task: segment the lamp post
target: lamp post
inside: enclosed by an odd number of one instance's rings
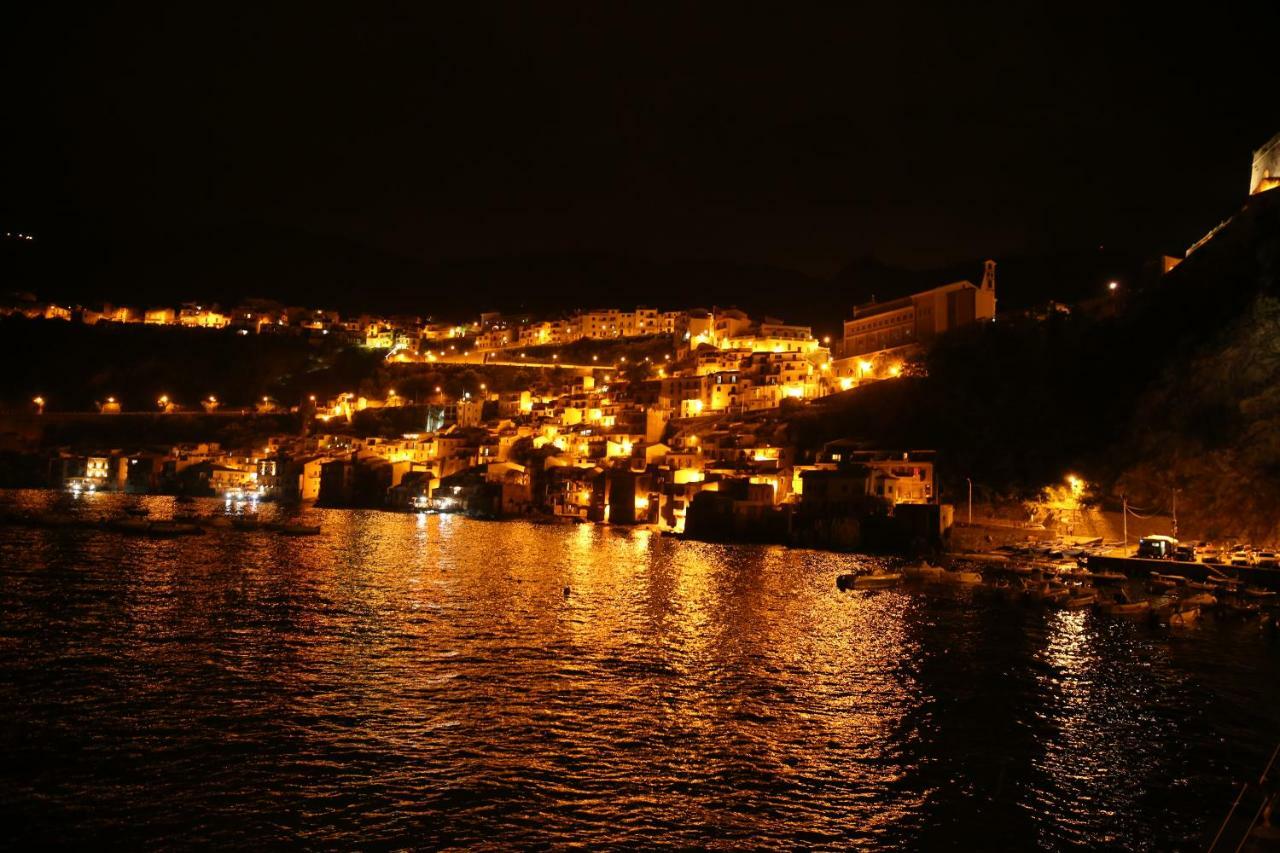
[[[973,490],[973,484],[971,478],[965,477],[968,485],[968,525],[972,527]]]

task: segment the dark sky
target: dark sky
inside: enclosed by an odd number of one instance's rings
[[[1250,150],[1280,129],[1274,44],[1280,17],[1238,16],[1208,5],[1185,21],[1169,6],[1158,20],[1114,3],[1104,7],[953,4],[939,11],[884,3],[805,12],[793,4],[628,4],[444,4],[296,4],[278,11],[183,2],[150,9],[28,3],[1,13],[6,112],[0,179],[0,230],[98,234],[134,247],[179,233],[247,224],[331,235],[422,260],[581,251],[763,263],[826,276],[862,254],[917,268],[976,257],[1119,244],[1142,251],[1182,247],[1234,208],[1245,194]]]

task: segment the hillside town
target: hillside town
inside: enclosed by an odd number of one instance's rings
[[[484,313],[464,324],[406,316],[354,316],[254,299],[230,310],[194,302],[175,307],[62,306],[19,295],[2,312],[48,322],[180,327],[200,334],[294,336],[368,354],[406,385],[305,395],[294,403],[264,396],[250,408],[224,409],[216,396],[184,401],[167,393],[143,402],[109,394],[89,413],[61,411],[40,393],[31,400],[26,415],[40,420],[219,415],[249,419],[280,415],[289,429],[235,443],[208,441],[113,448],[66,446],[46,450],[47,484],[76,493],[119,492],[218,496],[239,512],[261,502],[466,513],[487,518],[524,517],[548,522],[636,524],[713,539],[753,539],[845,547],[942,541],[951,525],[953,508],[940,500],[931,448],[871,445],[841,438],[800,447],[790,426],[794,414],[844,392],[924,374],[928,350],[946,335],[997,321],[996,262],[988,259],[976,276],[896,298],[851,306],[838,341],[779,319],[722,307],[670,310],[645,307],[580,310],[554,317]],[[1255,152],[1249,199],[1259,199],[1191,245],[1182,258],[1161,258],[1161,275],[1248,228],[1271,196],[1275,144]],[[1071,306],[1055,304],[1010,320],[1040,322],[1074,311],[1097,318],[1115,316],[1125,297],[1113,280],[1092,300]],[[441,383],[423,387],[426,375]]]
[[[529,388],[477,387],[452,396],[441,387],[412,399],[391,388],[378,398],[348,392],[285,406],[265,398],[249,413],[299,415],[300,432],[271,436],[257,446],[231,447],[213,443],[90,451],[64,448],[49,460],[50,482],[76,493],[121,492],[218,496],[239,507],[262,501],[470,513],[479,516],[642,524],[677,533],[691,526],[712,537],[783,539],[799,519],[848,516],[852,507],[880,505],[885,516],[910,516],[904,505],[928,508],[912,529],[924,538],[941,536],[945,523],[934,486],[932,454],[923,450],[830,445],[801,459],[788,437],[784,413],[821,398],[919,371],[919,357],[934,339],[952,329],[995,319],[995,262],[987,261],[977,284],[963,280],[897,300],[854,307],[840,342],[816,338],[811,329],[730,309],[581,311],[555,320],[485,314],[469,325],[441,325],[403,317],[360,317],[345,321],[336,314],[253,303],[225,312],[202,304],[140,312],[112,306],[54,312],[50,305],[13,308],[80,322],[166,324],[247,334],[333,335],[356,347],[383,352],[386,363],[403,366],[525,365],[543,367]],[[566,346],[585,341],[644,342],[650,355],[574,364],[560,357]],[[352,425],[379,409],[415,417],[420,428],[394,436],[368,434]],[[146,409],[148,416],[182,413],[180,402],[165,395]],[[113,396],[99,404],[100,415],[129,414]],[[220,402],[210,397],[193,410],[216,413]],[[32,401],[42,415],[46,400]]]

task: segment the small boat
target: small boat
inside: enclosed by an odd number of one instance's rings
[[[969,570],[953,570],[951,571],[942,571],[937,580],[944,583],[965,584],[979,584],[983,581],[980,572]]]
[[[1218,603],[1216,598],[1208,592],[1198,592],[1198,593],[1180,598],[1180,604],[1184,606],[1209,607],[1215,606]]]
[[[1243,594],[1248,597],[1255,599],[1261,599],[1265,600],[1277,598],[1277,592],[1273,590],[1264,589],[1257,587],[1252,587],[1246,586],[1243,590]]]
[[[903,576],[899,573],[881,572],[872,572],[874,573],[859,575],[850,573],[838,576],[837,581],[838,588],[846,590],[851,589],[857,589],[866,590],[887,588],[898,585],[902,580]]]
[[[1098,605],[1102,612],[1111,615],[1128,615],[1146,612],[1150,609],[1150,602],[1146,601],[1136,601],[1132,602],[1105,602]]]
[[[1168,618],[1168,625],[1175,627],[1185,627],[1197,621],[1200,615],[1200,607],[1189,607],[1172,612]]]
[[[179,521],[154,521],[149,524],[146,534],[157,537],[165,538],[203,533],[203,530],[197,525],[192,523]]]
[[[1153,588],[1160,589],[1171,589],[1180,585],[1186,582],[1188,578],[1178,575],[1167,575],[1152,571],[1150,583]]]
[[[919,564],[903,568],[903,574],[908,580],[929,581],[938,581],[944,573],[944,569],[940,567],[931,565],[925,561]]]
[[[1097,595],[1096,591],[1090,590],[1083,590],[1070,594],[1061,604],[1062,608],[1071,610],[1082,609],[1091,606],[1097,603]]]
[[[1027,585],[1024,590],[1024,597],[1029,601],[1035,602],[1056,604],[1064,602],[1070,597],[1070,590],[1064,585],[1046,581]]]
[[[1212,591],[1220,588],[1213,584],[1201,581],[1192,581],[1188,580],[1184,586],[1189,590],[1204,591]]]
[[[1087,574],[1088,579],[1096,583],[1123,583],[1127,578],[1123,573],[1102,571],[1100,572],[1091,572]]]
[[[1100,601],[1098,606],[1101,612],[1112,615],[1128,615],[1148,612],[1151,608],[1151,602],[1146,600],[1135,600],[1123,589],[1110,594],[1108,599]]]
[[[1260,611],[1259,605],[1255,603],[1242,601],[1237,599],[1228,599],[1222,603],[1222,608],[1225,613],[1243,616],[1257,615]]]

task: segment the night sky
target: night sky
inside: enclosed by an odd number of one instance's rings
[[[448,259],[604,253],[654,261],[693,260],[765,265],[827,278],[855,258],[871,255],[891,264],[921,268],[992,256],[1073,251],[1107,244],[1138,252],[1178,251],[1238,206],[1247,190],[1249,152],[1279,130],[1274,43],[1280,15],[1162,20],[1127,12],[1121,4],[1059,13],[1019,5],[981,12],[964,3],[941,10],[862,8],[801,12],[788,5],[675,7],[541,4],[459,10],[468,4],[345,4],[343,14],[304,4],[277,12],[203,4],[74,10],[45,3],[7,11],[0,30],[6,86],[0,229],[30,231],[47,244],[81,252],[80,270],[228,232],[289,233],[429,264]]]

